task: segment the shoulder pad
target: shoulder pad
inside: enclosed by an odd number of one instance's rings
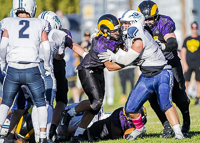
[[[128,28],[127,33],[131,38],[139,38],[145,33],[143,32],[144,30],[143,26],[139,23],[135,23],[133,24]]]

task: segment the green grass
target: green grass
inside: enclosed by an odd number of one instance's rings
[[[174,140],[174,137],[168,139],[164,139],[161,137],[163,128],[161,124],[153,110],[151,108],[148,102],[147,102],[143,105],[146,107],[147,111],[147,122],[145,126],[147,127],[147,131],[144,137],[142,138],[137,138],[136,140],[132,141],[125,140],[123,139],[115,140],[101,141],[98,143],[132,143],[130,142],[139,143],[164,143],[178,142],[181,143],[200,143],[200,106],[194,106],[194,99],[191,99],[190,110],[191,121],[190,138],[186,138],[182,140]],[[106,105],[108,104],[103,105],[104,109],[104,112],[112,112],[117,108],[125,105],[123,103],[122,105],[119,101],[121,93],[121,89],[117,72],[116,71],[114,83],[115,89],[114,105]],[[180,120],[180,124],[182,125],[182,117],[180,112],[178,108],[176,108],[178,112]],[[131,89],[129,83],[128,86],[127,93],[129,93]],[[69,91],[69,95],[71,94]]]

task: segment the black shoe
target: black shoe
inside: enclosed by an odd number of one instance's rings
[[[75,136],[71,137],[70,143],[83,143],[84,141],[83,135],[78,135],[80,136]]]
[[[56,136],[56,130],[57,126],[54,124],[52,124],[49,131],[49,139],[52,139],[55,134]]]
[[[170,121],[165,121],[164,126],[163,124],[164,128],[162,136],[162,138],[167,138],[171,137],[172,133],[173,135],[173,130],[170,125],[169,122]]]
[[[195,104],[195,106],[199,105],[199,98],[196,98],[194,106]]]
[[[183,122],[182,128],[182,132],[184,136],[185,137],[189,137],[190,123],[191,122]]]
[[[48,143],[47,140],[47,138],[39,138],[39,143]]]
[[[63,131],[63,132],[67,133],[70,120],[71,120],[72,116],[69,115],[68,110],[65,110],[61,112],[61,120],[60,125]]]

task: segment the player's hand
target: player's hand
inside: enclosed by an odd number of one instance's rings
[[[165,44],[160,42],[158,39],[155,39],[156,42],[161,50],[164,51],[166,48]]]
[[[44,64],[44,68],[46,71],[45,70],[45,75],[48,76],[51,74],[51,69],[50,65]]]
[[[6,74],[5,67],[6,67],[6,63],[2,62],[1,65],[1,71],[5,74]]]
[[[103,63],[107,61],[112,61],[112,57],[116,56],[115,55],[113,52],[107,49],[107,51],[102,53],[98,54],[98,56],[102,63],[103,61]]]

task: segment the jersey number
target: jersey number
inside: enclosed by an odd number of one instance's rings
[[[29,27],[29,21],[26,20],[21,20],[21,21],[19,21],[19,25],[24,25],[20,30],[19,32],[19,38],[29,38],[29,34],[24,34],[24,31]],[[25,25],[24,24],[25,24]]]

